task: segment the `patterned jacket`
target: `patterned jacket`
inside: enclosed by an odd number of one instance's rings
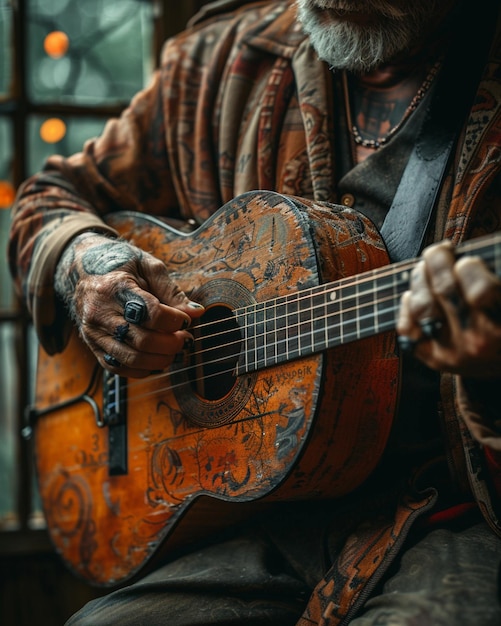
[[[160,67],[147,88],[136,96],[120,118],[108,122],[101,137],[89,140],[81,153],[66,158],[51,156],[42,171],[21,186],[14,209],[10,248],[12,275],[30,310],[42,345],[50,354],[63,349],[70,326],[65,310],[55,297],[53,286],[54,269],[65,244],[76,234],[89,229],[114,235],[114,231],[102,222],[102,216],[111,211],[127,209],[155,215],[194,220],[201,223],[226,202],[248,190],[267,189],[324,203],[339,203],[336,188],[336,166],[333,147],[332,84],[326,64],[319,61],[295,19],[294,0],[257,1],[225,0],[203,10],[184,33],[165,44]],[[455,243],[501,228],[501,32],[499,28],[439,203],[433,239],[449,238]],[[463,381],[445,374],[442,381],[444,423],[449,436],[451,462],[463,489],[473,495],[493,529],[501,535],[500,506],[492,484],[493,471],[501,449],[500,417],[491,407],[492,385],[474,386],[467,395]],[[397,504],[388,508],[388,514],[355,532],[360,550],[345,549],[334,567],[321,582],[305,614],[304,623],[342,624],[348,621],[366,584],[387,566],[417,510],[430,506],[433,497],[428,493],[419,495],[401,494]]]

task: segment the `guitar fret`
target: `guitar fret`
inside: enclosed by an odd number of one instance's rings
[[[275,364],[277,361],[277,327],[276,308],[273,300],[268,303],[265,303],[264,310],[264,323],[265,331],[264,342],[265,364],[267,366]]]
[[[312,353],[312,319],[311,298],[303,296],[299,301],[300,309],[299,317],[300,321],[299,334],[299,352],[301,356]]]
[[[393,328],[395,324],[398,307],[399,298],[407,287],[409,274],[407,270],[392,274],[389,278],[389,280],[383,291],[384,297],[378,302],[377,311],[378,326],[376,331],[379,332]]]
[[[344,305],[343,307],[344,311],[342,317],[342,341],[345,342],[358,337],[357,333],[358,313],[356,309],[356,286],[348,285],[343,288],[343,301]]]
[[[298,303],[299,294],[294,294],[293,297],[287,300],[286,308],[288,309],[287,313],[286,334],[286,351],[289,359],[293,359],[299,356],[299,345],[298,341],[299,331],[299,326]]]
[[[342,299],[343,290],[341,288],[331,290],[327,293],[326,310],[326,339],[325,348],[332,346],[337,345],[342,343],[341,335],[342,331],[341,317],[340,310]]]
[[[408,287],[411,269],[415,261],[411,260],[390,266],[379,268],[350,279],[342,279],[326,285],[322,285],[242,309],[236,316],[244,327],[245,357],[240,359],[237,371],[257,369],[293,359],[394,329],[398,312],[400,297]],[[501,274],[501,245],[498,234],[495,244],[469,243],[458,248],[458,256],[476,251],[497,274]]]
[[[276,358],[275,363],[288,360],[290,359],[288,336],[288,328],[287,305],[285,298],[280,298],[275,307],[276,316],[275,333],[275,352]]]
[[[243,325],[245,329],[245,337],[246,339],[244,348],[245,356],[245,367],[246,371],[254,370],[254,362],[253,358],[254,352],[254,344],[255,340],[254,329],[255,318],[254,311],[254,307],[249,307],[247,314],[243,320]]]
[[[255,313],[256,317],[255,324],[255,348],[254,352],[255,358],[254,357],[256,368],[258,369],[265,364],[265,341],[266,337],[265,332],[265,304],[259,302],[255,307]]]
[[[357,293],[357,299],[356,303],[358,323],[357,324],[357,330],[355,338],[358,339],[365,335],[369,327],[368,323],[371,319],[375,319],[375,323],[377,326],[377,302],[374,301],[374,284],[372,280],[369,280],[358,286]]]
[[[311,304],[311,312],[310,314],[312,319],[311,332],[311,343],[313,352],[317,352],[326,348],[325,339],[324,341],[325,326],[327,325],[325,292],[320,290],[313,293],[310,300]]]

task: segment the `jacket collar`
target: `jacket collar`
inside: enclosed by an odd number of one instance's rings
[[[295,0],[279,0],[272,2],[268,0],[263,0],[256,2],[250,2],[250,0],[220,0],[204,6],[189,22],[190,27],[197,25],[208,19],[229,11],[235,11],[247,5],[252,5],[257,10],[262,9],[262,18],[258,25],[248,30],[242,39],[246,44],[277,56],[291,59],[299,45],[307,38],[296,19]]]

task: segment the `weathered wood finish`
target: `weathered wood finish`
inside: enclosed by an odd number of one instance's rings
[[[35,429],[35,454],[41,496],[54,546],[74,573],[99,587],[119,584],[139,573],[161,547],[169,547],[181,518],[208,495],[211,506],[220,500],[235,503],[288,499],[339,497],[358,487],[374,469],[383,452],[392,423],[397,394],[399,364],[395,355],[394,334],[386,332],[345,346],[244,375],[224,397],[208,401],[183,386],[172,388],[169,374],[128,381],[128,473],[110,477],[108,470],[108,427],[98,428],[91,405],[84,401],[56,411],[50,408],[87,391],[101,407],[100,369],[75,333],[63,353],[50,358],[40,349],[37,379],[36,410],[49,410],[39,417]],[[163,260],[183,289],[209,307],[230,303],[233,308],[241,293],[260,302],[335,279],[356,274],[388,263],[386,252],[373,226],[354,212],[304,205],[265,191],[242,197],[227,205],[194,233],[185,235],[137,214],[117,214],[109,220],[124,237]],[[195,539],[199,529],[225,522],[227,505],[219,521],[217,508],[190,521],[189,537],[184,532],[183,541]],[[186,415],[192,404],[202,415]],[[95,389],[88,387],[96,375]]]

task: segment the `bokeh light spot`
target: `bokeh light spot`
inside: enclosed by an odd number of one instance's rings
[[[43,122],[40,128],[40,135],[43,141],[47,143],[57,143],[65,136],[66,132],[66,125],[61,119],[57,118],[50,118]]]
[[[15,196],[15,192],[14,188],[10,182],[4,180],[0,180],[0,209],[4,209],[9,208],[12,204],[14,200]]]
[[[47,55],[53,58],[59,58],[65,55],[69,47],[69,38],[64,32],[60,31],[53,31],[45,37],[43,46],[45,51]]]

